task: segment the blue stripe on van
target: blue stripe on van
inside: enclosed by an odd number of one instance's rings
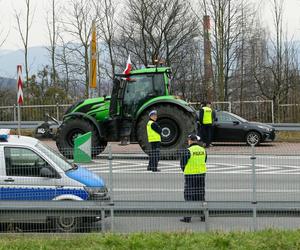
[[[64,173],[67,175],[67,176],[79,182],[88,187],[104,187],[105,185],[105,184],[102,178],[93,172],[83,167],[77,166],[79,167],[73,170],[70,170]]]
[[[77,196],[84,200],[88,200],[88,193],[83,189],[61,188],[11,188],[1,187],[0,190],[0,199],[3,200],[52,200],[56,197],[61,195],[68,194]]]

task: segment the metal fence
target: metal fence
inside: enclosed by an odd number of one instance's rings
[[[223,110],[237,114],[250,121],[256,121],[268,123],[295,123],[300,122],[300,104],[280,104],[275,107],[273,100],[254,100],[256,101],[228,102],[213,102],[213,108],[219,110]],[[65,103],[50,102],[50,104],[36,103],[26,104],[21,106],[22,121],[43,121],[47,112],[58,120],[61,120],[67,108],[73,104]],[[17,121],[17,105],[12,105],[10,106],[0,103],[0,121]],[[194,109],[200,109],[200,102],[191,102],[190,104],[196,108]]]
[[[159,162],[160,172],[147,171],[148,155],[142,151],[130,146],[126,148],[113,144],[108,146],[103,153],[94,158],[91,163],[77,163],[83,169],[63,169],[68,179],[64,184],[62,178],[31,176],[41,173],[34,168],[42,168],[44,164],[35,161],[31,162],[33,158],[28,156],[28,152],[10,152],[13,159],[10,163],[9,176],[3,176],[3,180],[13,179],[13,182],[4,182],[1,189],[0,222],[4,223],[9,231],[73,231],[73,225],[77,227],[76,231],[106,231],[123,233],[145,231],[164,231],[255,230],[273,227],[278,228],[299,228],[300,200],[299,192],[300,158],[297,153],[291,153],[291,148],[286,150],[291,154],[270,154],[264,151],[267,146],[261,146],[254,148],[234,144],[225,146],[221,144],[208,149],[207,170],[205,185],[205,201],[184,201],[184,176],[180,167],[180,161],[183,151],[179,150],[175,152],[161,152],[162,158]],[[85,172],[86,168],[104,180],[108,189],[109,200],[100,201],[89,199],[85,201],[71,201],[76,195],[81,196],[80,192],[73,196],[68,196],[66,189],[74,188],[73,178],[85,183],[93,177]],[[52,196],[64,191],[64,201],[48,201]],[[41,156],[48,159],[52,165],[56,158],[50,152]],[[184,223],[179,220],[183,217],[192,216],[191,223]],[[46,220],[42,227],[36,225],[39,219]],[[21,172],[17,172],[23,165],[28,170]],[[53,184],[55,192],[46,191]],[[15,185],[23,190],[8,189]],[[32,220],[30,226],[24,226],[28,220]],[[2,159],[7,169],[7,159]],[[34,200],[31,192],[36,192]],[[38,186],[37,192],[32,190]],[[1,169],[2,175],[6,172]]]
[[[24,121],[42,121],[44,120],[47,113],[58,120],[61,120],[67,108],[71,106],[73,104],[71,104],[52,103],[54,104],[28,104],[22,105],[20,106],[21,110],[21,120]],[[7,106],[1,106],[0,104],[0,120],[3,121],[17,121],[17,110],[18,106],[17,105]]]
[[[300,104],[280,104],[278,108],[278,120],[283,123],[299,123],[300,121]]]

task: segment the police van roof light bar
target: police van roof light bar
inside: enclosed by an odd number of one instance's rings
[[[7,141],[10,134],[10,129],[0,129],[0,141]]]

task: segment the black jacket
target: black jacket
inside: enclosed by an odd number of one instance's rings
[[[162,131],[162,130],[158,123],[155,121],[150,118],[150,120],[151,120],[154,122],[151,124],[151,128],[156,132],[161,135]]]

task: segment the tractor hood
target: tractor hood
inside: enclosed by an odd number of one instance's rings
[[[107,96],[105,97],[101,97],[88,99],[79,101],[74,104],[70,107],[68,109],[65,114],[65,117],[73,113],[84,113],[89,115],[93,117],[98,121],[102,121],[108,118],[109,114],[109,109],[111,96]]]
[[[85,113],[94,109],[98,109],[99,107],[104,105],[105,103],[106,102],[110,100],[110,96],[108,97],[102,97],[94,98],[83,100],[81,100],[75,103],[70,107],[67,110],[65,114],[67,114],[75,112],[80,112]]]

